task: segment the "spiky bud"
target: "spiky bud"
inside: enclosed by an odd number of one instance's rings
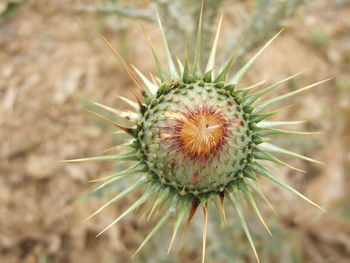
[[[263,224],[268,230],[251,193],[257,189],[257,176],[265,177],[294,193],[315,206],[313,202],[272,174],[265,165],[266,161],[299,170],[273,156],[271,152],[289,155],[313,162],[317,161],[267,143],[266,137],[275,134],[306,134],[274,128],[286,124],[295,124],[299,122],[276,122],[264,120],[279,111],[263,112],[267,107],[313,87],[323,82],[318,82],[297,90],[263,101],[258,101],[262,96],[293,78],[298,74],[289,77],[253,93],[253,89],[264,83],[262,82],[247,88],[238,88],[240,80],[262,52],[277,36],[272,39],[237,72],[232,76],[228,76],[238,48],[220,72],[215,71],[215,56],[221,21],[220,20],[212,51],[205,72],[201,74],[200,56],[201,22],[200,20],[192,71],[189,69],[188,58],[176,67],[170,52],[161,24],[160,25],[168,63],[168,69],[163,68],[153,47],[150,44],[159,72],[159,77],[150,81],[137,68],[131,69],[105,39],[106,43],[120,59],[137,86],[143,89],[144,102],[137,98],[137,104],[123,97],[137,112],[121,112],[97,103],[96,105],[130,120],[135,126],[131,128],[124,127],[96,113],[93,113],[130,135],[132,139],[125,144],[131,149],[127,154],[105,156],[71,160],[72,161],[101,160],[135,161],[125,170],[95,181],[102,181],[97,190],[126,177],[137,176],[137,180],[91,215],[92,217],[109,205],[119,200],[140,187],[145,187],[144,194],[99,234],[105,231],[153,196],[157,196],[156,201],[151,205],[149,217],[162,202],[167,204],[168,209],[139,247],[138,252],[163,224],[172,216],[176,217],[174,231],[170,242],[169,251],[187,212],[188,216],[184,229],[185,232],[197,208],[202,205],[204,214],[203,249],[203,262],[205,251],[206,229],[208,217],[208,202],[217,198],[220,202],[222,214],[226,221],[224,200],[227,199],[234,205],[254,253],[258,258],[240,206],[241,195],[246,198]],[[137,78],[136,73],[142,81]]]

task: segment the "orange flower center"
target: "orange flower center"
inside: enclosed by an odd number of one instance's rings
[[[228,125],[223,115],[222,110],[207,106],[184,112],[174,112],[166,114],[166,118],[171,119],[175,121],[175,125],[166,128],[169,133],[165,136],[171,140],[173,145],[180,153],[193,159],[207,159],[210,157],[214,156],[222,144],[226,135]]]

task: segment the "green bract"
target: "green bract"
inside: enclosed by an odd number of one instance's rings
[[[102,188],[126,177],[135,176],[134,182],[90,216],[94,216],[106,207],[139,188],[144,187],[144,194],[99,234],[102,233],[152,197],[156,197],[148,211],[150,216],[161,205],[167,209],[136,252],[138,252],[163,224],[171,217],[176,217],[173,235],[170,240],[170,249],[182,223],[187,215],[187,222],[184,227],[185,232],[197,208],[202,205],[204,211],[203,256],[204,260],[208,214],[208,201],[219,200],[221,213],[226,221],[224,203],[225,198],[231,202],[237,212],[254,253],[258,257],[241,209],[241,197],[245,197],[263,224],[268,230],[251,192],[256,192],[266,201],[266,197],[260,192],[257,177],[264,177],[294,193],[315,206],[313,202],[272,174],[264,163],[271,162],[294,169],[299,170],[274,157],[273,153],[290,155],[307,161],[318,162],[309,158],[278,147],[268,142],[267,137],[276,134],[308,134],[306,133],[277,129],[280,126],[300,123],[294,121],[278,122],[265,119],[279,111],[270,112],[265,109],[292,96],[307,90],[323,82],[318,82],[297,90],[266,100],[259,100],[265,95],[298,75],[288,77],[270,86],[254,91],[262,82],[247,88],[242,88],[239,84],[241,79],[257,58],[277,36],[272,39],[236,73],[230,76],[230,72],[238,47],[223,69],[218,71],[215,66],[215,56],[221,23],[221,18],[209,60],[203,73],[200,63],[201,23],[200,21],[192,69],[190,69],[187,57],[176,66],[167,43],[161,24],[160,25],[168,63],[167,70],[162,66],[154,49],[150,44],[158,68],[159,76],[150,81],[138,69],[130,69],[105,39],[106,43],[120,59],[137,86],[142,89],[144,100],[137,99],[137,103],[122,97],[136,111],[124,112],[96,103],[96,105],[127,119],[134,125],[129,128],[120,125],[96,113],[95,115],[109,122],[131,136],[130,140],[124,145],[130,149],[128,153],[72,160],[69,161],[105,160],[118,161],[131,161],[128,169],[97,180],[102,182],[97,189]]]

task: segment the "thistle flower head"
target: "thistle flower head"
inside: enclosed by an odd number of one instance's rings
[[[163,67],[153,46],[150,44],[158,69],[159,76],[150,81],[137,68],[131,69],[105,39],[106,43],[120,59],[137,86],[141,88],[144,100],[136,98],[137,102],[122,98],[134,108],[134,112],[122,112],[100,104],[94,103],[106,110],[127,118],[135,126],[125,127],[96,113],[92,113],[107,121],[132,137],[125,145],[131,149],[127,154],[121,154],[71,160],[72,161],[100,160],[132,161],[130,167],[120,172],[95,180],[102,182],[97,189],[102,188],[124,178],[132,176],[136,178],[135,182],[114,197],[90,216],[94,216],[106,207],[121,199],[138,188],[145,187],[143,195],[99,234],[105,231],[152,197],[157,197],[148,210],[150,216],[162,203],[167,209],[136,252],[140,250],[145,244],[170,217],[175,217],[174,231],[170,241],[169,251],[187,214],[187,220],[183,228],[185,232],[197,208],[201,206],[204,212],[203,257],[204,261],[208,212],[208,202],[218,200],[222,216],[226,221],[224,200],[228,199],[236,211],[255,255],[259,260],[241,209],[241,197],[245,198],[269,232],[251,192],[256,192],[267,200],[259,189],[257,177],[264,177],[290,191],[316,206],[313,202],[271,173],[264,163],[271,162],[294,169],[299,170],[273,156],[272,153],[289,155],[309,161],[318,162],[312,159],[268,143],[267,137],[276,134],[305,134],[305,133],[279,129],[275,127],[299,122],[276,122],[265,120],[279,111],[263,111],[268,107],[322,83],[322,81],[270,99],[260,101],[261,97],[293,78],[298,74],[286,78],[272,85],[253,92],[262,82],[247,88],[239,87],[240,80],[258,57],[278,35],[268,41],[244,66],[231,76],[229,75],[238,47],[221,70],[215,68],[215,56],[221,23],[221,18],[205,72],[200,64],[201,23],[200,19],[194,57],[193,68],[189,68],[188,57],[176,66],[167,43],[161,24],[159,23],[167,56],[168,68]]]

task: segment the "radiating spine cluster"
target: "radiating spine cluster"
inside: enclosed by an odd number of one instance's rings
[[[222,70],[215,72],[215,58],[222,18],[220,19],[213,46],[205,72],[201,73],[200,57],[202,15],[200,18],[192,71],[189,66],[188,57],[176,66],[167,43],[161,23],[159,22],[167,58],[168,70],[163,67],[151,43],[150,46],[156,62],[159,76],[149,80],[136,68],[131,69],[105,39],[106,44],[112,49],[136,84],[142,91],[144,102],[136,94],[137,103],[121,96],[136,112],[123,112],[95,102],[95,105],[129,120],[135,126],[125,127],[96,113],[91,112],[131,136],[130,140],[122,146],[130,149],[129,153],[71,160],[69,162],[106,160],[115,161],[129,161],[133,162],[127,169],[93,181],[102,183],[95,190],[103,188],[120,180],[135,175],[136,179],[129,187],[116,195],[93,214],[89,218],[141,187],[145,188],[143,195],[124,212],[102,231],[98,235],[104,232],[142,204],[155,196],[155,200],[146,211],[148,218],[162,205],[167,208],[135,253],[135,255],[170,217],[175,216],[175,224],[168,251],[169,252],[182,223],[188,213],[183,233],[185,233],[198,207],[202,206],[204,213],[203,244],[203,263],[205,253],[207,224],[208,220],[208,204],[210,200],[218,201],[220,212],[226,222],[224,200],[228,199],[237,212],[249,242],[258,261],[258,256],[244,218],[241,206],[241,195],[245,197],[266,229],[271,234],[251,193],[255,192],[268,202],[266,198],[259,189],[258,176],[264,177],[276,183],[314,205],[320,207],[272,174],[265,165],[267,161],[301,171],[274,157],[271,153],[290,155],[307,161],[316,162],[315,160],[281,148],[269,143],[266,137],[277,134],[288,135],[309,133],[277,129],[280,126],[300,123],[293,121],[280,122],[265,120],[280,111],[262,112],[267,108],[290,97],[314,87],[325,81],[321,81],[291,92],[260,102],[260,98],[298,75],[293,75],[265,88],[253,92],[263,81],[247,88],[239,88],[239,82],[258,57],[278,35],[268,41],[239,71],[229,78],[229,73],[237,53],[238,46]]]

